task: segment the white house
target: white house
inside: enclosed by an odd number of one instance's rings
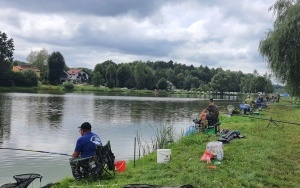
[[[87,82],[88,78],[89,80],[89,75],[84,71],[81,69],[70,69],[70,70],[66,72],[67,71],[63,71],[63,74],[61,78],[61,82],[70,82],[75,83],[73,84]]]

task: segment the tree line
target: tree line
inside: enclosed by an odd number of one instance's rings
[[[223,70],[222,68],[210,69],[206,66],[195,67],[192,65],[188,66],[184,64],[174,63],[171,59],[169,62],[159,61],[154,62],[150,61],[145,62],[137,61],[117,64],[110,60],[96,64],[93,70],[81,68],[89,74],[89,78],[86,82],[95,86],[106,86],[110,88],[117,87],[125,87],[130,89],[167,90],[181,89],[185,90],[222,92],[273,92],[273,87],[270,79],[270,75],[266,74],[261,77],[256,70],[250,74],[245,74],[239,70],[238,72],[227,70]],[[61,84],[60,79],[63,72],[70,69],[65,63],[63,55],[59,52],[54,52],[49,55],[46,49],[38,51],[32,51],[27,57],[27,62],[13,61],[13,49],[14,51],[13,39],[8,39],[6,33],[1,33],[1,41],[4,45],[4,48],[1,48],[0,79],[0,86],[21,86],[30,87],[37,86],[39,81],[44,84],[58,85]],[[34,67],[38,68],[42,73],[39,79],[34,71],[30,69],[19,72],[12,72],[12,66],[20,65]]]

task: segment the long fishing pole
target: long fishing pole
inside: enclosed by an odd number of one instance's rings
[[[37,152],[41,153],[54,154],[67,156],[71,156],[71,155],[63,153],[51,152],[46,151],[34,150],[25,149],[13,148],[5,147],[1,147],[0,149],[16,150],[23,151]]]
[[[275,120],[271,118],[267,119],[266,118],[262,118],[250,116],[240,115],[242,117],[255,118],[256,119],[267,120],[271,122],[288,123],[286,124],[289,124],[300,125],[299,123],[290,122],[284,121]]]

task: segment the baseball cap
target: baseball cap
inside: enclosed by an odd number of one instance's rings
[[[212,98],[208,100],[210,101],[208,102],[214,102]]]
[[[79,127],[77,128],[84,129],[90,130],[91,128],[91,124],[89,122],[85,122]]]

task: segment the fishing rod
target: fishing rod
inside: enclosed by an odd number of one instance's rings
[[[239,115],[242,117],[255,118],[256,119],[267,120],[271,122],[288,123],[286,124],[289,124],[300,125],[299,123],[290,122],[284,121],[275,120],[271,118],[267,119],[266,118],[262,118],[251,116]]]
[[[37,152],[41,153],[54,154],[67,156],[71,156],[71,155],[63,153],[51,152],[46,151],[34,150],[25,149],[13,148],[5,147],[1,147],[0,149],[16,150],[23,151]]]

